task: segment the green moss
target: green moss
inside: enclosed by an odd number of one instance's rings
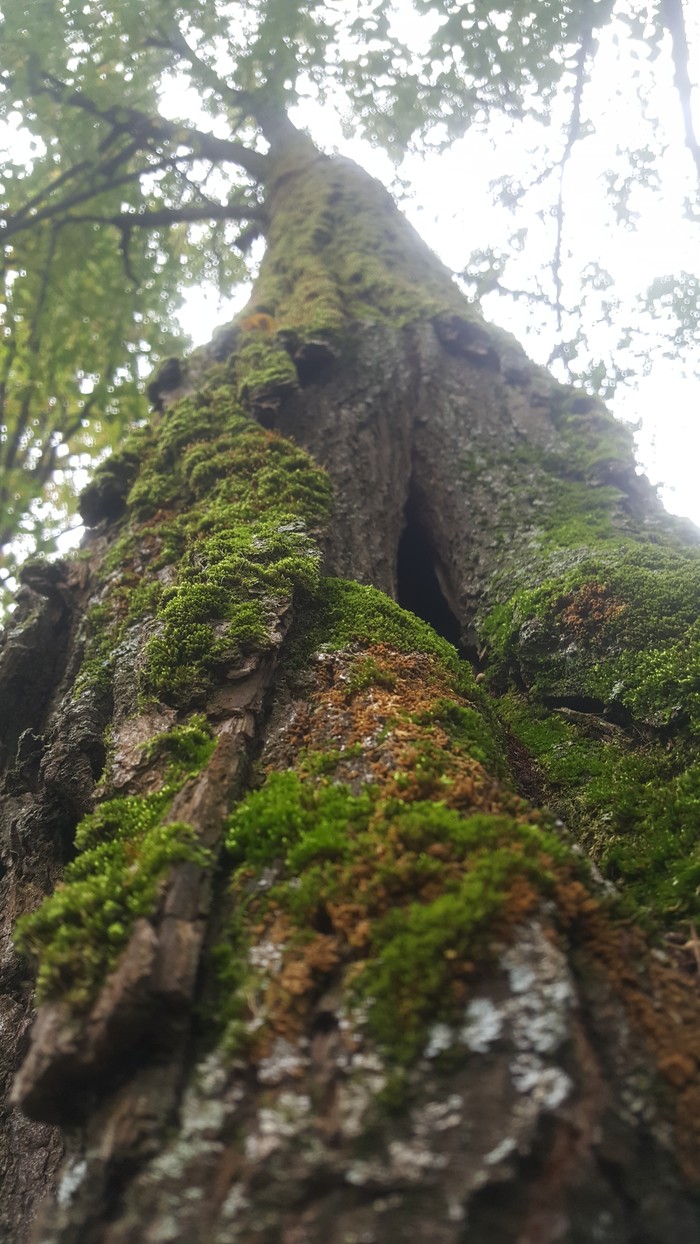
[[[629,427],[612,416],[600,399],[563,387],[558,392],[559,400],[554,403],[552,415],[559,434],[558,453],[565,467],[574,462],[576,470],[590,483],[603,483],[610,471],[623,465],[627,467],[634,461],[634,436]]]
[[[327,478],[300,450],[246,418],[231,396],[230,388],[218,384],[166,410],[144,456],[141,472],[128,497],[129,521],[104,564],[108,573],[120,573],[123,585],[114,590],[113,599],[122,600],[120,628],[151,618],[151,634],[139,672],[141,693],[177,704],[195,702],[226,666],[267,646],[282,604],[296,591],[311,591],[317,583],[319,554],[313,537],[327,520],[331,497]],[[103,641],[108,651],[113,650],[118,632],[116,622],[106,626]]]
[[[343,748],[326,751],[304,751],[298,759],[297,768],[300,774],[308,776],[315,776],[332,775],[340,763],[359,758],[363,755],[363,748],[361,743],[356,743]]]
[[[112,611],[108,604],[93,605],[87,613],[85,621],[86,640],[85,653],[78,676],[74,685],[73,694],[76,698],[86,693],[99,694],[111,690],[115,650],[122,633],[122,626],[114,621]]]
[[[571,720],[512,694],[500,700],[500,712],[538,762],[550,788],[550,801],[568,819],[608,876],[620,886],[624,901],[637,918],[670,921],[700,915],[700,765],[691,746],[680,741],[673,749],[652,740],[633,739],[590,714],[590,720]]]
[[[401,607],[375,588],[350,581],[327,578],[322,581],[304,620],[303,632],[299,633],[294,642],[292,655],[293,663],[298,667],[304,667],[313,653],[319,650],[336,651],[356,644],[369,645],[383,643],[401,653],[422,652],[436,656],[445,669],[465,679],[471,689],[475,689],[474,679],[466,663],[460,662],[455,648],[440,636],[424,621]]]
[[[297,372],[289,353],[276,341],[263,332],[252,333],[236,356],[235,369],[238,396],[241,401],[256,404],[261,400],[277,398],[298,388]]]
[[[491,937],[503,927],[512,881],[526,878],[536,892],[548,893],[553,883],[553,866],[570,862],[568,850],[553,832],[508,816],[477,814],[466,817],[433,800],[408,803],[382,798],[372,786],[353,794],[343,785],[304,781],[294,772],[272,774],[262,789],[249,795],[230,817],[227,844],[233,866],[236,913],[228,958],[220,952],[229,980],[232,972],[244,990],[246,975],[240,965],[245,959],[251,926],[259,927],[267,911],[282,911],[291,922],[300,952],[316,927],[331,927],[348,904],[356,926],[368,923],[367,946],[346,947],[346,962],[360,956],[362,968],[353,978],[353,993],[368,1006],[369,1022],[379,1040],[399,1062],[409,1061],[419,1053],[429,1022],[452,1015],[457,1003],[451,989],[456,967],[483,953]],[[262,896],[252,879],[273,867],[278,879]],[[239,1016],[245,1013],[239,1002],[233,1003]]]
[[[167,731],[154,734],[144,747],[143,758],[148,763],[162,757],[167,761],[166,784],[180,783],[186,778],[200,772],[207,764],[214,750],[216,742],[206,718],[200,714],[192,714],[187,721]]]
[[[78,1011],[88,1006],[129,940],[136,918],[153,914],[160,883],[173,864],[187,861],[203,867],[209,863],[210,854],[198,845],[191,826],[177,822],[162,824],[160,819],[173,792],[163,792],[157,796],[131,797],[107,802],[79,826],[76,841],[81,853],[65,870],[64,879],[36,911],[18,920],[14,939],[20,950],[38,961],[37,996],[39,1003],[57,997]]]
[[[587,697],[658,728],[672,721],[686,723],[692,732],[699,731],[700,671],[698,617],[700,613],[700,559],[689,550],[685,555],[667,547],[625,545],[612,554],[586,555],[558,576],[547,579],[537,587],[517,591],[508,603],[495,606],[481,626],[492,656],[491,678],[501,685],[511,671],[528,686],[535,697],[554,701],[570,696]]]
[[[433,707],[418,718],[420,724],[430,725],[434,723],[442,728],[451,740],[481,764],[490,772],[502,778],[506,776],[503,755],[503,743],[497,736],[498,727],[496,721],[488,721],[483,711],[446,698],[437,701]]]
[[[205,690],[216,668],[237,661],[244,653],[265,648],[281,597],[289,597],[295,588],[313,589],[317,581],[319,553],[303,531],[289,529],[292,525],[272,521],[234,525],[226,531],[199,540],[181,563],[179,583],[163,592],[156,618],[157,633],[147,644],[142,686],[146,692],[176,702]]]
[[[397,327],[411,319],[426,318],[448,309],[465,316],[465,303],[449,274],[397,212],[387,192],[350,162],[325,160],[300,134],[278,162],[268,185],[269,224],[266,250],[256,288],[256,300],[274,319],[279,338],[294,352],[305,341],[334,341],[347,338],[348,327],[355,321],[386,321]]]
[[[37,1001],[60,998],[77,1011],[90,1005],[129,940],[136,918],[155,914],[160,883],[174,863],[187,862],[208,868],[212,854],[198,843],[193,827],[181,822],[164,821],[174,796],[187,779],[199,773],[208,762],[216,743],[204,718],[195,714],[187,721],[152,737],[144,749],[146,763],[163,757],[168,765],[161,789],[144,796],[130,795],[106,801],[79,823],[75,836],[76,858],[66,867],[62,881],[37,910],[18,920],[14,937],[19,950],[38,961]]]
[[[390,670],[382,667],[371,655],[358,657],[353,663],[350,672],[347,688],[348,695],[352,695],[371,686],[379,686],[389,690],[394,688],[397,680],[395,674]]]

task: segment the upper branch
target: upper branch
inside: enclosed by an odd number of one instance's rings
[[[147,41],[150,45],[173,53],[178,59],[186,61],[196,73],[203,85],[209,87],[223,99],[227,100],[243,113],[248,109],[252,102],[250,93],[235,89],[222,79],[213,67],[203,60],[187,41],[179,28],[167,32],[159,31]]]
[[[700,185],[700,147],[694,128],[692,112],[692,92],[693,88],[688,69],[690,57],[683,11],[682,0],[662,0],[662,12],[664,23],[671,36],[675,86],[679,95],[683,116],[686,144],[694,161]]]
[[[559,166],[559,186],[556,211],[557,234],[554,254],[552,262],[552,271],[555,289],[555,308],[557,319],[557,330],[561,335],[563,310],[562,299],[562,280],[561,269],[564,227],[564,183],[566,170],[574,145],[580,136],[581,126],[581,107],[585,82],[585,68],[592,41],[592,32],[589,28],[583,34],[576,58],[576,72],[571,113],[568,126],[566,143]],[[553,354],[549,361],[553,361]]]
[[[69,214],[58,222],[59,226],[77,223],[96,223],[113,225],[119,228],[155,228],[186,221],[194,222],[202,220],[250,220],[262,216],[262,209],[255,205],[235,205],[206,203],[199,206],[190,205],[179,207],[140,212],[126,211],[110,215],[88,214]]]
[[[115,106],[103,109],[82,92],[69,86],[47,73],[42,73],[35,89],[46,92],[63,104],[81,110],[142,141],[160,143],[165,139],[190,148],[193,154],[205,159],[234,163],[260,181],[264,178],[268,165],[267,157],[236,140],[222,139],[210,133],[170,121],[160,116],[153,116],[131,107]]]

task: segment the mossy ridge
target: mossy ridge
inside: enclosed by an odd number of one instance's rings
[[[555,887],[554,869],[572,864],[569,850],[552,831],[513,817],[477,813],[467,818],[441,803],[417,800],[406,805],[397,799],[382,799],[376,788],[364,788],[358,795],[330,782],[315,783],[291,772],[271,774],[263,788],[249,796],[230,818],[227,843],[235,868],[232,884],[238,914],[228,952],[234,961],[245,957],[252,935],[280,939],[281,973],[267,983],[266,1001],[274,1027],[284,1026],[284,1009],[299,1010],[319,973],[353,965],[352,995],[367,1002],[373,1032],[400,1062],[418,1055],[428,1022],[438,1015],[447,1019],[464,999],[466,984],[474,969],[473,959],[488,954],[488,942]],[[263,896],[254,884],[255,876],[272,869],[278,878]],[[237,1021],[242,1011],[240,996],[230,1002]],[[295,980],[294,998],[284,994]]]
[[[221,668],[267,646],[279,611],[295,590],[310,591],[316,586],[320,555],[314,539],[331,512],[328,478],[296,447],[246,417],[215,369],[210,387],[166,410],[144,453],[141,471],[127,498],[127,522],[105,562],[106,574],[120,576],[111,593],[115,610],[101,642],[113,650],[129,626],[150,617],[152,630],[139,671],[141,694],[183,706],[204,695]]]
[[[700,762],[693,746],[681,740],[673,750],[651,738],[634,740],[592,716],[590,724],[571,720],[528,701],[525,697],[511,692],[498,702],[502,717],[539,763],[549,785],[553,806],[564,815],[606,875],[621,887],[622,904],[640,920],[671,924],[700,915]]]
[[[145,763],[162,758],[167,765],[165,781],[158,791],[143,796],[129,795],[106,801],[78,824],[74,841],[78,855],[65,869],[63,880],[37,910],[19,919],[14,936],[18,949],[37,961],[37,1002],[60,999],[78,1013],[90,1005],[127,944],[137,918],[155,915],[160,885],[173,864],[188,862],[204,868],[212,863],[211,853],[198,843],[194,827],[182,822],[164,820],[174,797],[188,779],[204,769],[214,748],[214,740],[204,718],[196,716],[170,730],[156,735],[144,748]]]
[[[345,973],[352,997],[367,1007],[371,1029],[396,1061],[409,1061],[420,1052],[428,1024],[438,1014],[451,1017],[463,1002],[475,964],[489,958],[489,945],[556,888],[558,877],[580,868],[563,839],[509,787],[499,740],[475,706],[454,690],[458,661],[427,627],[423,653],[412,648],[405,612],[378,593],[335,581],[329,594],[335,608],[310,620],[310,629],[318,641],[320,617],[333,621],[315,663],[315,687],[306,686],[307,709],[298,708],[288,725],[285,746],[276,738],[275,764],[294,763],[294,769],[271,772],[262,788],[252,793],[232,812],[226,841],[233,869],[231,901],[235,914],[216,955],[225,996],[221,1013],[231,1043],[246,1042],[260,1049],[273,1035],[297,1033],[324,980]],[[401,641],[401,652],[389,640],[369,642],[368,633],[381,634],[384,620]],[[277,960],[273,973],[263,967],[266,957]],[[262,1025],[249,1017],[251,1000]],[[476,691],[471,672],[461,680]],[[338,609],[337,593],[344,597],[346,609]]]
[[[306,669],[314,654],[320,651],[332,652],[358,645],[363,648],[380,643],[400,653],[416,652],[434,655],[442,667],[452,675],[456,686],[481,699],[471,668],[467,663],[460,660],[454,646],[437,634],[429,624],[401,607],[378,589],[352,581],[335,578],[323,578],[306,612],[303,627],[297,629],[290,646],[287,666],[292,676]]]
[[[700,652],[698,622],[700,611],[700,559],[693,549],[682,553],[667,547],[621,544],[614,554],[587,555],[560,574],[529,589],[518,590],[508,602],[494,607],[480,626],[491,656],[490,680],[497,686],[506,686],[511,670],[526,684],[535,699],[554,701],[572,696],[589,698],[619,716],[624,715],[657,729],[672,723],[695,735],[700,729]]]

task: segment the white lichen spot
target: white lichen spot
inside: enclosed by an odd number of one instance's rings
[[[232,1186],[222,1206],[220,1213],[223,1219],[230,1221],[249,1208],[251,1202],[244,1192],[244,1186],[242,1182],[238,1182]]]
[[[149,1237],[153,1244],[173,1244],[180,1236],[180,1228],[178,1222],[174,1216],[169,1215],[157,1221],[151,1228]]]
[[[221,1143],[210,1140],[195,1135],[187,1138],[183,1136],[177,1139],[171,1148],[166,1148],[154,1158],[145,1177],[148,1182],[157,1183],[164,1178],[174,1184],[178,1184],[183,1180],[188,1165],[202,1160],[220,1152],[223,1147]]]
[[[446,1131],[459,1126],[463,1119],[463,1098],[458,1094],[452,1094],[443,1102],[430,1102],[412,1112],[412,1120],[415,1133],[417,1137],[425,1138],[433,1133]]]
[[[538,924],[518,930],[513,944],[503,955],[502,961],[508,975],[512,995],[506,1007],[514,1044],[519,1050],[552,1053],[562,1045],[566,1038],[568,1027],[568,1013],[574,997],[574,992],[567,963],[563,953],[545,936]]]
[[[400,1208],[403,1202],[403,1198],[397,1193],[384,1197],[378,1198],[372,1202],[372,1208],[375,1213],[385,1213]]]
[[[283,955],[279,944],[267,938],[249,949],[248,956],[248,962],[252,968],[274,974],[278,973],[282,965]]]
[[[282,1138],[276,1135],[270,1134],[265,1135],[255,1132],[247,1135],[244,1144],[246,1158],[253,1164],[260,1164],[282,1145]]]
[[[424,1143],[420,1139],[403,1141],[397,1140],[390,1142],[388,1149],[392,1175],[397,1178],[414,1183],[420,1182],[428,1171],[443,1170],[448,1164],[448,1158],[445,1154],[435,1153]]]
[[[447,1218],[449,1222],[462,1222],[466,1216],[465,1208],[461,1200],[454,1196],[448,1196],[447,1201]]]
[[[540,1110],[554,1110],[566,1099],[572,1090],[573,1084],[569,1076],[559,1068],[545,1065],[536,1054],[523,1053],[516,1056],[510,1063],[510,1071],[513,1083],[517,1092],[529,1098],[530,1102]]]
[[[65,1208],[69,1206],[75,1194],[87,1173],[87,1163],[83,1158],[73,1162],[67,1167],[59,1183],[57,1191],[57,1202],[60,1207]]]
[[[181,1134],[186,1140],[209,1133],[212,1138],[219,1135],[226,1116],[225,1104],[222,1100],[198,1098],[196,1102],[188,1101],[183,1114]]]
[[[512,1154],[517,1147],[515,1139],[511,1137],[506,1137],[487,1154],[483,1159],[486,1165],[496,1165],[503,1161]]]
[[[375,1051],[363,1049],[353,1052],[351,1062],[352,1070],[367,1073],[381,1074],[383,1078],[385,1071],[385,1063],[379,1054]]]
[[[428,1041],[424,1051],[424,1056],[430,1060],[437,1057],[451,1048],[455,1040],[455,1034],[452,1028],[444,1023],[440,1022],[433,1025],[429,1032]]]
[[[272,867],[268,867],[263,870],[257,879],[255,883],[256,888],[260,891],[264,891],[270,888],[274,885],[278,877],[279,869]]]
[[[308,1095],[289,1092],[283,1092],[279,1097],[274,1107],[264,1108],[259,1112],[260,1127],[262,1132],[273,1132],[286,1137],[296,1136],[305,1124],[311,1108],[311,1101]]]
[[[260,1061],[257,1070],[258,1082],[265,1084],[278,1084],[288,1077],[299,1077],[308,1065],[309,1061],[308,1055],[303,1052],[303,1047],[301,1042],[295,1046],[284,1038],[277,1038],[270,1055]]]
[[[460,1040],[474,1053],[486,1053],[490,1047],[502,1034],[504,1025],[504,1016],[489,998],[477,997],[470,1000],[466,1009],[464,1022],[460,1031]]]
[[[260,1110],[258,1116],[258,1131],[250,1134],[246,1137],[245,1146],[246,1155],[251,1161],[258,1162],[267,1157],[285,1141],[298,1136],[306,1126],[311,1106],[310,1098],[306,1095],[284,1092],[279,1097],[274,1105]]]
[[[374,1161],[359,1160],[349,1165],[344,1173],[345,1181],[354,1186],[361,1187],[369,1184],[378,1185],[391,1182],[391,1173],[378,1159]]]
[[[345,1138],[354,1138],[360,1136],[365,1129],[365,1117],[368,1110],[373,1107],[378,1093],[385,1087],[385,1076],[371,1076],[366,1079],[360,1079],[341,1085],[338,1090],[337,1105],[341,1131]]]
[[[206,1056],[198,1066],[194,1078],[194,1083],[204,1095],[209,1097],[218,1096],[224,1091],[228,1077],[228,1070],[222,1060],[218,1048]],[[195,1100],[200,1101],[198,1093]]]

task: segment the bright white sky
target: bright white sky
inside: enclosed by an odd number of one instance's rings
[[[700,222],[683,219],[683,200],[694,191],[692,160],[683,145],[679,100],[673,87],[670,57],[661,57],[652,65],[635,59],[624,26],[604,32],[593,81],[584,95],[584,114],[594,120],[597,132],[576,145],[565,176],[564,303],[576,296],[579,272],[593,259],[609,271],[614,283],[612,291],[628,308],[627,323],[634,321],[633,306],[653,278],[683,270],[700,275]],[[533,290],[538,274],[551,262],[555,241],[555,223],[536,217],[546,200],[535,196],[515,215],[495,209],[488,183],[504,174],[517,175],[542,166],[542,154],[534,151],[548,136],[539,125],[509,127],[502,122],[484,136],[472,132],[443,154],[405,160],[398,173],[411,189],[402,208],[424,238],[454,272],[465,270],[471,251],[497,245],[508,251],[508,236],[528,225],[528,244],[506,276],[511,287]],[[667,508],[700,522],[700,404],[698,400],[700,341],[694,360],[696,375],[685,376],[679,359],[665,358],[661,339],[650,340],[646,362],[650,373],[619,389],[611,405],[616,414],[632,422],[642,420],[637,436],[639,460],[654,483],[659,483]],[[670,143],[661,161],[661,189],[657,192],[637,186],[629,204],[640,215],[633,231],[615,222],[606,203],[605,171],[619,166],[618,148],[634,148],[650,142],[640,120],[640,103],[628,82],[635,65],[652,85],[652,124]],[[296,110],[294,121],[306,125],[319,145],[348,155],[390,186],[397,172],[386,156],[363,141],[344,137],[339,119],[328,109],[309,104]],[[483,303],[487,315],[513,332],[537,362],[546,363],[555,341],[552,322],[531,306],[491,295]],[[240,300],[220,308],[210,289],[188,295],[181,322],[197,343],[204,342]],[[605,321],[593,333],[602,356],[616,347]],[[700,50],[700,13],[685,13],[694,47]],[[553,138],[561,150],[561,135],[555,132]],[[693,76],[700,80],[700,63]]]

